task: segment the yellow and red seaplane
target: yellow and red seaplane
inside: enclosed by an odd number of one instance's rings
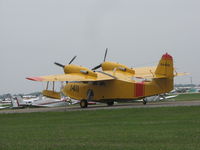
[[[64,74],[46,76],[34,77],[28,77],[27,79],[35,81],[47,82],[47,89],[43,91],[43,95],[48,97],[60,99],[61,97],[61,93],[73,99],[79,100],[81,108],[86,108],[89,102],[100,102],[105,103],[109,106],[113,105],[115,101],[119,102],[127,101],[131,101],[140,99],[143,100],[143,104],[146,104],[146,98],[152,96],[170,92],[174,87],[174,77],[182,74],[175,73],[173,63],[173,57],[167,53],[162,56],[157,66],[151,67],[134,68],[130,68],[122,64],[106,61],[107,49],[106,50],[103,63],[97,66],[90,70],[90,69],[76,65],[70,63],[76,58],[76,56],[72,59],[68,65],[63,65],[58,63],[54,63],[63,68]],[[48,90],[49,82],[53,82],[53,86],[55,81],[64,82],[64,85],[60,92],[55,92],[53,87],[53,90]],[[97,71],[100,67],[101,71]]]

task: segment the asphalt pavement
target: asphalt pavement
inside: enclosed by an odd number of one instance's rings
[[[119,103],[115,104],[112,106],[107,106],[106,104],[90,105],[89,104],[88,108],[80,108],[80,106],[78,105],[62,107],[46,108],[32,108],[14,109],[8,109],[0,110],[0,114],[18,113],[24,113],[41,112],[60,112],[77,111],[86,111],[90,110],[113,109],[133,108],[147,108],[164,107],[169,107],[186,106],[200,106],[200,100],[194,100],[196,101],[189,100],[191,101],[174,101],[156,102],[151,102],[144,105],[141,103]]]

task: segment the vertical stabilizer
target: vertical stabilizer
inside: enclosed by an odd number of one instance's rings
[[[174,72],[173,61],[173,57],[167,53],[163,55],[156,69],[155,74],[158,75],[166,76],[166,78],[169,78],[174,77]]]
[[[11,101],[12,107],[15,108],[19,107],[19,104],[16,97],[15,98],[13,97],[12,96]]]
[[[18,96],[16,97],[18,105],[21,106],[19,105],[24,105],[25,103],[22,98],[21,96]]]

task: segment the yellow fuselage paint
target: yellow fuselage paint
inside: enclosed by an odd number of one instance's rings
[[[63,89],[63,93],[68,96],[75,99],[80,100],[87,99],[87,96],[88,90],[92,90],[94,95],[92,99],[94,101],[118,100],[128,100],[139,99],[145,97],[159,94],[166,93],[172,90],[173,88],[173,78],[168,78],[166,79],[155,79],[151,81],[137,82],[133,80],[128,82],[119,80],[113,80],[101,82],[91,82],[84,83],[80,82],[76,83],[68,83]]]

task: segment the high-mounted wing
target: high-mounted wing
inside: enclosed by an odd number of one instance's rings
[[[158,74],[156,74],[156,69],[157,67],[155,66],[153,67],[146,67],[138,68],[134,68],[135,72],[135,73],[134,77],[139,78],[149,79],[158,78],[166,78],[166,75]],[[188,73],[178,73],[174,72],[174,77],[177,76],[182,76],[190,74]]]
[[[42,81],[40,82],[45,81],[98,81],[111,80],[115,79],[114,77],[104,74],[100,72],[95,72],[97,73],[97,77],[95,77],[79,73],[62,74],[58,75],[41,76],[39,77],[27,77],[26,79],[34,81]]]
[[[165,76],[163,76],[159,75],[161,76],[155,75],[156,66],[155,68],[155,66],[153,67],[148,67],[134,68],[135,72],[135,73],[134,77],[139,78],[143,78],[147,79],[152,78],[161,78]]]
[[[175,73],[174,77],[175,76],[183,76],[191,74],[189,73]]]

